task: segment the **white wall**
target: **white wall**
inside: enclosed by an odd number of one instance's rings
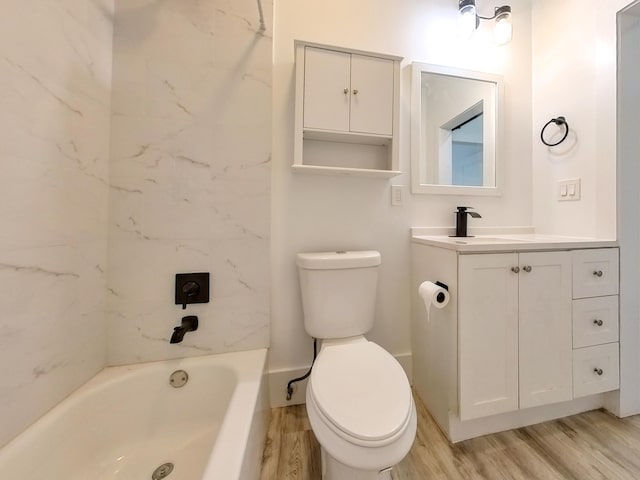
[[[616,170],[615,166],[616,110],[616,12],[630,1],[626,0],[595,1],[586,2],[577,0],[542,0],[532,2],[533,53],[533,173],[534,223],[540,232],[616,238]],[[548,148],[539,141],[540,130],[547,121],[561,115],[565,116],[571,128],[571,133],[567,141],[557,147]],[[558,202],[556,198],[556,181],[581,177],[582,189],[580,201]]]
[[[112,30],[112,2],[108,0],[42,2],[33,0],[8,0],[3,2],[0,24],[0,153],[2,164],[0,179],[0,353],[0,406],[0,447],[104,366],[106,353],[105,295],[107,202]]]
[[[198,355],[268,346],[269,336],[269,282],[271,99],[271,1],[263,1],[268,30],[260,32],[258,9],[255,0],[206,0],[197,2],[178,0],[136,0],[116,3],[114,34],[113,100],[110,176],[109,263],[109,364],[117,364]],[[174,304],[174,284],[176,272],[211,272],[210,304],[189,305],[186,310]],[[169,338],[183,315],[199,315],[199,330],[187,334],[182,344],[169,345]]]
[[[472,205],[483,217],[476,225],[531,225],[531,113],[530,0],[513,0],[514,40],[506,47],[495,47],[486,37],[485,27],[473,41],[461,43],[456,36],[457,4],[450,0],[353,0],[348,2],[299,0],[279,0],[275,3],[272,214],[272,301],[270,367],[272,372],[284,371],[283,377],[309,365],[311,358],[311,340],[304,331],[294,257],[296,252],[341,249],[377,249],[382,253],[376,325],[368,337],[398,356],[410,353],[409,324],[409,273],[410,269],[409,226],[453,226],[455,205]],[[376,179],[308,176],[290,173],[293,159],[294,38],[303,40],[403,56],[400,165],[404,174],[389,181]],[[413,60],[504,75],[506,91],[503,148],[505,154],[504,195],[498,198],[469,198],[450,196],[410,195],[410,124],[410,64]],[[390,184],[405,185],[406,204],[400,208],[390,206]],[[486,1],[481,7],[481,14],[491,13],[498,2]],[[276,385],[277,397],[285,388],[285,383]]]

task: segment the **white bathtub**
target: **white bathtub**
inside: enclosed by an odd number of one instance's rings
[[[259,478],[268,417],[266,382],[263,378],[266,360],[266,350],[251,351],[108,368],[98,374],[0,451],[0,474],[3,478],[19,480],[64,480],[151,479],[157,467],[170,462],[173,466],[172,472],[166,476],[167,480],[251,480]],[[177,369],[188,373],[188,382],[181,389],[170,386],[169,377]]]

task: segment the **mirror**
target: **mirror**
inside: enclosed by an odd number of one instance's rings
[[[412,193],[433,193],[467,195],[500,195],[499,182],[499,120],[502,101],[502,83],[501,76],[415,62],[412,66],[411,132],[412,189]]]

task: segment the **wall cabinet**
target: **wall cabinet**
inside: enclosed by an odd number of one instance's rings
[[[399,71],[401,58],[397,57],[300,42],[296,42],[296,85],[293,170],[309,173],[370,175],[387,178],[399,174],[398,167],[399,87]]]
[[[571,256],[569,252],[536,252],[461,256],[459,262],[459,290],[458,313],[460,418],[464,420],[572,399],[571,294]]]

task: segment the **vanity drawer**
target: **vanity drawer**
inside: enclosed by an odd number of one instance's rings
[[[618,294],[618,248],[603,248],[605,249],[577,250],[573,252],[573,298],[581,298],[599,296],[615,295]]]
[[[588,298],[573,300],[573,348],[578,348],[614,342],[619,341],[618,324],[618,295],[611,296]]]
[[[582,348],[573,350],[573,388],[574,398],[580,397],[613,390],[619,389],[619,344],[616,342],[608,344]]]

